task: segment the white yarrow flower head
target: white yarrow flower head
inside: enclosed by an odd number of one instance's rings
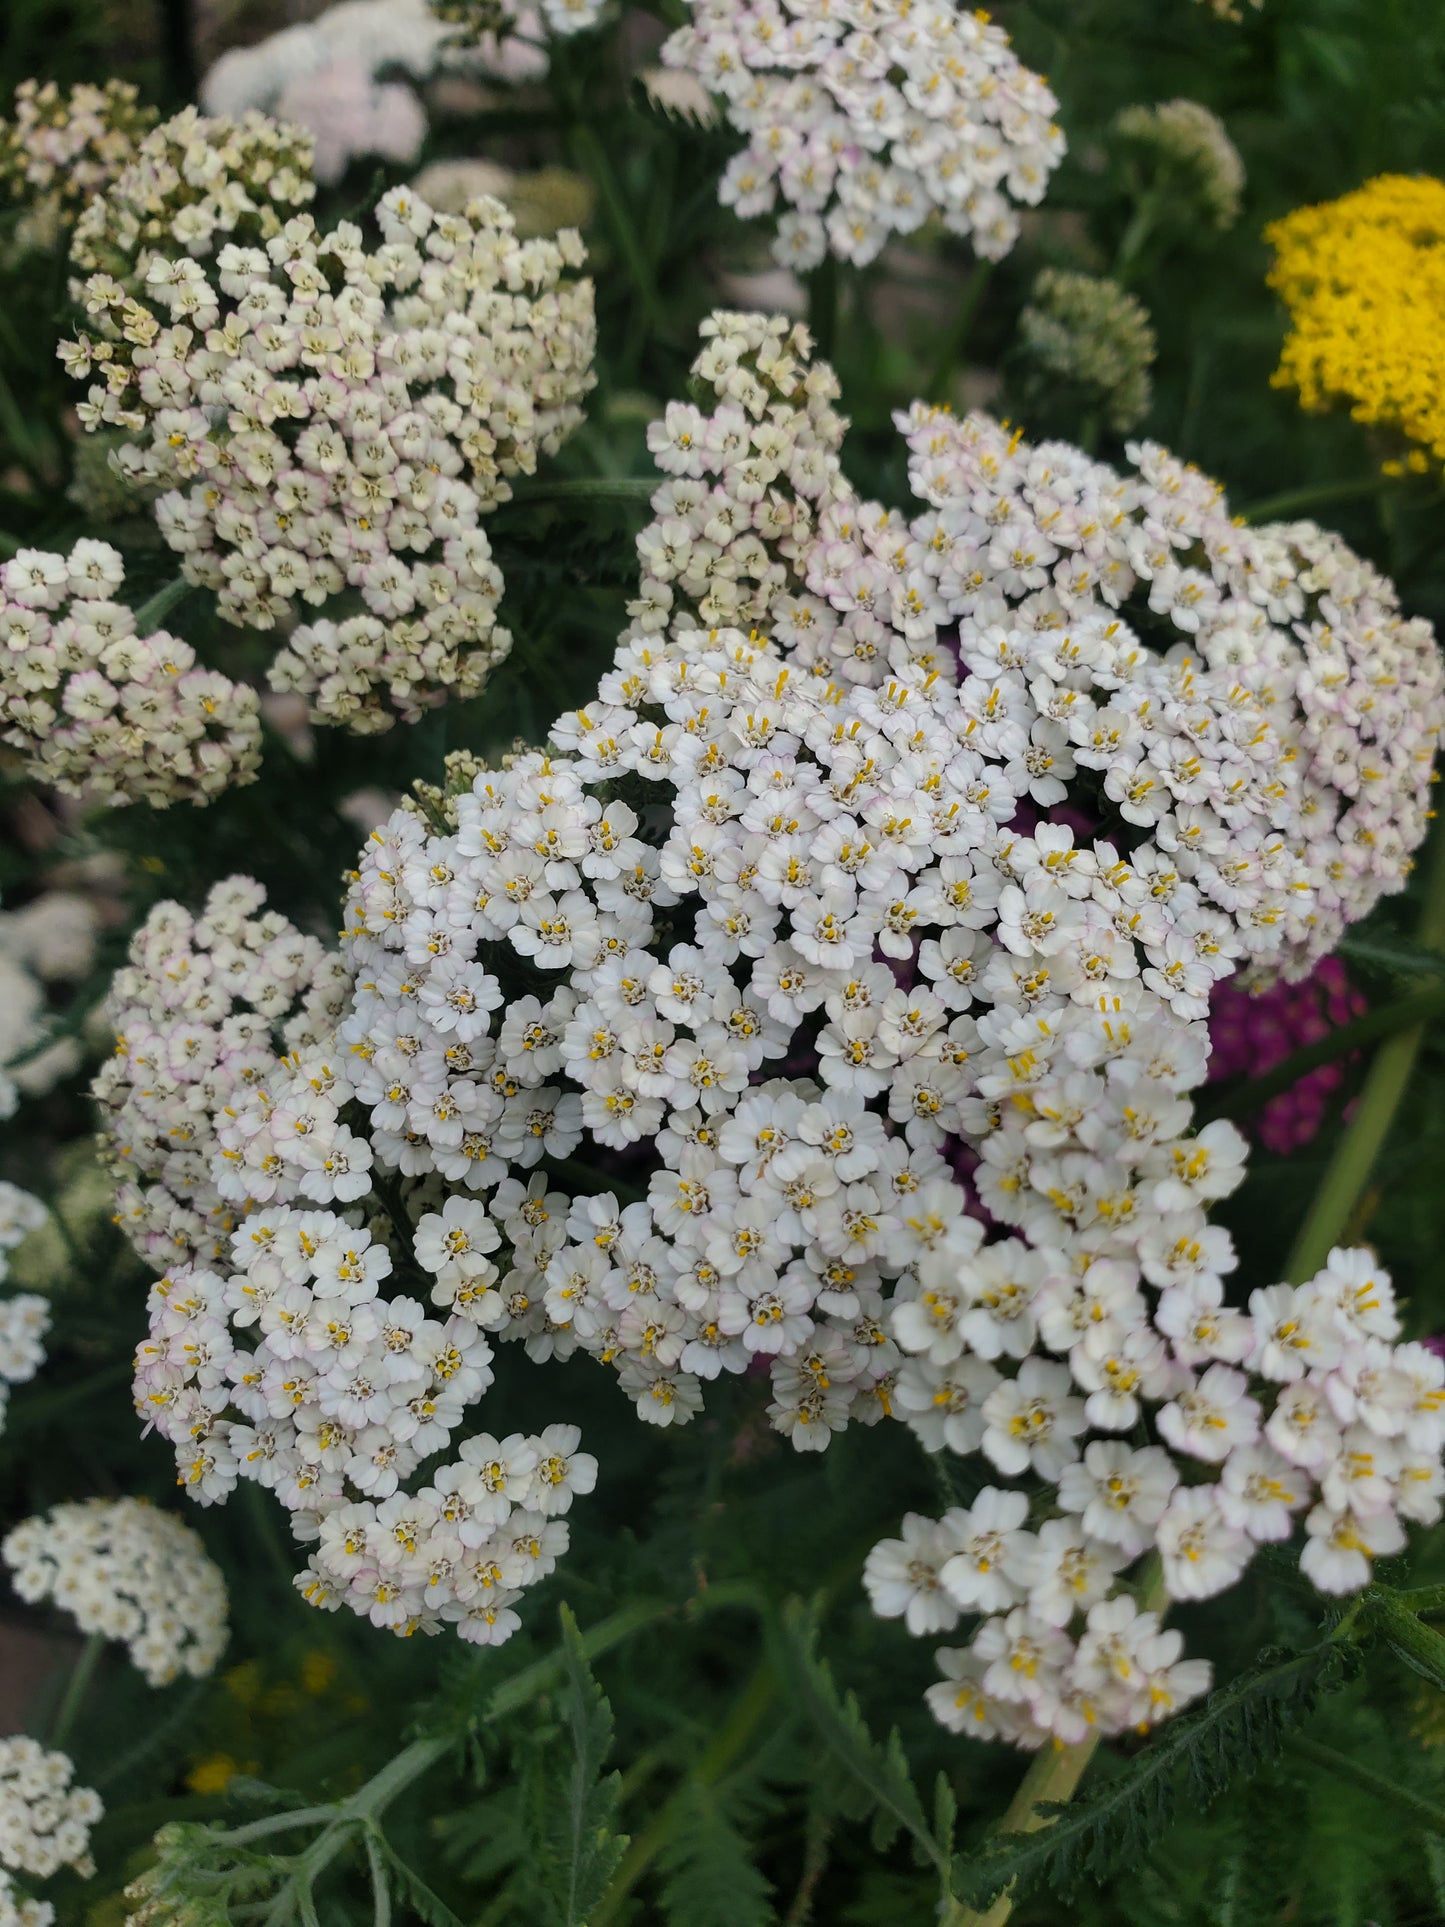
[[[721,101],[726,119],[747,142],[725,171],[719,197],[744,219],[780,212],[773,254],[785,267],[813,268],[829,254],[861,265],[874,259],[892,235],[913,233],[932,215],[951,232],[968,237],[980,258],[999,259],[1010,250],[1019,232],[1019,207],[1038,204],[1065,150],[1055,98],[1041,77],[1021,64],[1004,31],[984,15],[949,4],[934,8],[925,22],[900,0],[825,5],[822,0],[757,0],[742,9],[728,0],[691,0],[691,24],[678,29],[662,48],[664,64],[693,76]]]
[[[208,1556],[197,1534],[179,1519],[138,1499],[97,1499],[62,1504],[13,1528],[0,1547],[17,1595],[32,1605],[48,1599],[73,1614],[81,1631],[125,1643],[130,1659],[153,1687],[164,1686],[182,1674],[201,1679],[213,1670],[228,1639],[226,1589],[220,1570]]]
[[[91,1830],[104,1813],[102,1800],[92,1789],[73,1784],[74,1764],[66,1753],[47,1750],[28,1736],[12,1736],[0,1739],[0,1861],[8,1875],[23,1874],[44,1880],[68,1866],[85,1879],[96,1872],[89,1850]],[[52,1919],[46,1903],[37,1903],[45,1912],[20,1910],[16,1918],[26,1923]],[[8,1891],[0,1899],[14,1905]]]
[[[504,585],[480,521],[579,426],[595,349],[592,282],[572,274],[586,258],[576,231],[522,243],[503,204],[481,197],[457,215],[436,214],[409,189],[394,188],[374,210],[379,246],[351,222],[325,233],[295,208],[313,192],[304,145],[288,160],[291,131],[254,113],[236,126],[188,113],[158,129],[111,195],[95,203],[77,233],[76,264],[96,268],[78,291],[93,329],[60,347],[68,373],[91,386],[79,412],[85,427],[121,429],[129,439],[116,458],[133,482],[161,491],[155,517],[187,580],[214,591],[223,618],[267,631],[306,611],[268,671],[272,688],[304,695],[314,719],[374,734],[446,700],[476,695],[512,643],[495,616]],[[245,212],[223,220],[187,202],[167,227],[151,208],[179,139],[244,175],[253,150],[275,150],[265,186],[231,197]]]
[[[80,539],[67,556],[23,549],[0,567],[0,728],[6,741],[21,750],[36,781],[116,807],[143,800],[163,809],[175,801],[206,804],[225,790],[254,780],[260,764],[260,709],[255,691],[199,664],[190,645],[162,631],[138,635],[134,611],[121,600],[123,569],[120,553],[101,541]]]
[[[113,978],[106,1008],[116,1034],[116,1048],[91,1085],[102,1114],[101,1156],[116,1181],[117,1220],[138,1251],[158,1267],[186,1259],[219,1256],[235,1215],[212,1177],[216,1124],[244,1094],[265,1091],[280,1069],[283,1053],[308,1049],[328,1035],[344,1003],[345,979],[336,957],[265,904],[264,889],[247,877],[231,877],[214,886],[198,919],[172,901],[157,905],[132,939],[128,964]],[[264,1189],[267,1174],[252,1161],[257,1183]]]
[[[1036,785],[1072,778],[1078,755],[1052,728],[1074,700],[1098,705],[1080,749],[1155,706],[1117,700],[1152,664],[1190,690],[1207,679],[1104,622],[1048,625],[1028,584],[1061,552],[1036,529],[991,527],[956,576],[909,571],[949,549],[942,511],[918,531],[852,495],[838,473],[832,372],[807,366],[807,334],[761,317],[719,314],[708,323],[698,374],[718,405],[672,408],[651,439],[667,475],[639,548],[650,576],[594,700],[556,721],[546,748],[465,768],[376,829],[350,883],[340,968],[351,989],[336,1032],[209,1120],[210,1180],[237,1217],[228,1252],[161,1280],[137,1363],[136,1408],[175,1445],[181,1482],[204,1504],[246,1477],[270,1486],[313,1551],[301,1587],[316,1604],[494,1643],[516,1625],[515,1597],[558,1551],[556,1513],[590,1478],[565,1425],[535,1438],[479,1432],[500,1346],[520,1344],[534,1363],[585,1353],[660,1430],[692,1420],[715,1378],[766,1367],[773,1427],[799,1451],[822,1451],[845,1426],[900,1415],[930,1448],[983,1453],[1000,1485],[930,1529],[918,1520],[869,1565],[879,1610],[940,1632],[949,1609],[987,1612],[945,1719],[1032,1745],[1084,1731],[1106,1642],[1116,1678],[1097,1715],[1111,1731],[1161,1718],[1205,1683],[1176,1638],[1109,1591],[1121,1570],[1156,1546],[1189,1598],[1230,1583],[1258,1543],[1315,1501],[1347,1523],[1437,1503],[1390,1440],[1439,1459],[1436,1366],[1390,1348],[1388,1279],[1336,1253],[1324,1278],[1224,1317],[1233,1246],[1206,1213],[1242,1181],[1242,1142],[1228,1125],[1193,1131],[1190,1097],[1206,1068],[1205,992],[1246,947],[1183,849],[1197,826],[1217,872],[1231,849],[1260,850],[1249,810],[1184,798],[1202,779],[1179,744],[1141,747],[1135,832],[1115,842],[1044,819]]]

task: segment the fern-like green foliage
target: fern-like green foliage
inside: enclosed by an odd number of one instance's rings
[[[880,1742],[869,1729],[853,1692],[840,1692],[827,1663],[816,1654],[817,1631],[812,1614],[801,1602],[791,1602],[784,1612],[779,1640],[781,1671],[801,1710],[831,1751],[867,1795],[874,1814],[873,1838],[880,1851],[890,1845],[901,1829],[910,1835],[917,1854],[947,1877],[950,1846],[936,1837],[912,1778],[898,1729],[891,1729],[886,1741]],[[952,1799],[936,1801],[940,1819],[952,1821]]]
[[[1347,1661],[1341,1645],[1328,1641],[1304,1653],[1266,1652],[1250,1670],[1212,1694],[1200,1708],[1169,1723],[1108,1782],[1066,1804],[1040,1805],[1051,1823],[1032,1833],[1008,1833],[954,1862],[955,1891],[976,1908],[985,1906],[1006,1888],[1017,1893],[1044,1882],[1066,1891],[1105,1878],[1124,1861],[1142,1859],[1171,1823],[1181,1791],[1196,1811],[1209,1805],[1235,1779],[1277,1755],[1286,1737],[1306,1720],[1321,1693],[1343,1680]]]
[[[620,1773],[603,1774],[603,1767],[612,1745],[614,1728],[611,1708],[592,1674],[576,1619],[565,1605],[560,1608],[565,1684],[558,1702],[571,1750],[571,1762],[561,1807],[552,1830],[549,1885],[560,1927],[582,1927],[605,1891],[629,1841],[615,1829],[621,1786]]]
[[[733,1823],[717,1790],[694,1776],[682,1788],[675,1831],[660,1856],[661,1902],[668,1927],[768,1927],[776,1919],[770,1900],[772,1885],[756,1866],[756,1848]]]

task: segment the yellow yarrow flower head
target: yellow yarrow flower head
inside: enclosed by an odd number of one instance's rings
[[[1445,182],[1426,176],[1383,175],[1335,201],[1299,209],[1265,230],[1277,256],[1268,280],[1287,304],[1291,323],[1273,385],[1297,390],[1304,409],[1316,412],[1347,404],[1355,420],[1390,432],[1399,445],[1383,463],[1386,472],[1423,472],[1445,455]]]

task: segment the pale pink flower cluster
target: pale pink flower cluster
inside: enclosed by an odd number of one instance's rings
[[[806,333],[755,317],[710,342],[694,372],[718,397],[713,411],[675,402],[649,435],[655,458],[672,478],[654,499],[655,519],[638,540],[643,582],[632,615],[650,633],[674,619],[758,625],[819,674],[870,684],[886,678],[901,638],[913,661],[986,688],[1039,810],[1066,803],[1142,875],[1133,928],[1184,1015],[1202,1016],[1211,983],[1244,961],[1265,973],[1301,977],[1384,895],[1402,888],[1427,825],[1433,762],[1445,713],[1445,681],[1431,624],[1402,617],[1393,585],[1335,536],[1309,523],[1246,529],[1231,518],[1220,487],[1152,443],[1132,449],[1137,472],[1122,474],[1062,442],[1033,447],[989,419],[917,407],[899,421],[909,441],[911,483],[930,509],[912,519],[857,499],[837,468],[842,429],[831,372],[808,366]]]
[[[315,197],[310,139],[304,131],[251,112],[237,119],[207,117],[189,107],[144,136],[130,164],[86,208],[72,236],[71,263],[78,271],[118,276],[137,294],[143,290],[149,260],[182,254],[197,259],[214,255],[226,241],[263,242],[278,232],[283,222]]]
[[[182,1675],[201,1679],[212,1672],[228,1640],[225,1580],[195,1532],[180,1519],[139,1499],[123,1497],[63,1503],[18,1525],[7,1534],[0,1549],[17,1595],[31,1605],[47,1599],[71,1612],[82,1632],[125,1643],[132,1662],[152,1687],[163,1687]]]
[[[120,552],[100,541],[80,539],[68,555],[24,548],[0,567],[0,726],[7,741],[24,752],[31,775],[65,793],[117,806],[143,800],[163,808],[174,802],[207,803],[225,790],[254,780],[260,761],[259,702],[254,690],[198,665],[190,645],[162,631],[140,636],[132,609],[117,599],[125,586]]]
[[[776,259],[793,268],[814,268],[829,254],[861,265],[874,259],[893,234],[912,234],[934,215],[949,232],[968,236],[980,257],[997,260],[1009,252],[1019,233],[1018,206],[1038,204],[1066,146],[1054,116],[1058,103],[1041,77],[1022,65],[1001,26],[946,0],[750,0],[691,0],[691,23],[675,31],[661,52],[665,64],[686,69],[723,100],[726,118],[748,141],[724,173],[719,198],[744,218],[769,215],[782,204],[774,248]]]
[[[354,224],[321,235],[309,217],[295,216],[263,246],[223,245],[211,265],[154,251],[136,262],[142,286],[100,273],[85,282],[84,301],[101,334],[63,345],[61,355],[77,380],[100,374],[80,412],[88,426],[118,425],[140,438],[119,453],[125,472],[164,488],[156,518],[187,579],[215,590],[222,615],[255,628],[272,628],[299,603],[319,610],[347,590],[358,591],[368,616],[302,623],[272,663],[272,686],[305,694],[314,717],[370,733],[447,697],[475,695],[512,641],[495,617],[503,585],[479,519],[580,424],[595,345],[591,281],[562,278],[584,258],[576,232],[520,243],[502,204],[479,199],[461,216],[436,215],[407,190],[395,189],[375,211],[383,242],[370,252]]]
[[[155,123],[156,110],[140,106],[135,86],[115,79],[100,87],[83,83],[63,92],[55,83],[28,79],[16,89],[12,122],[0,122],[0,186],[11,198],[32,206],[52,200],[72,219],[93,196],[106,190],[133,159],[138,143]]]
[[[234,1215],[214,1184],[215,1122],[252,1085],[273,1074],[279,1052],[304,1047],[329,1031],[343,1007],[347,985],[337,958],[265,905],[264,890],[249,878],[233,877],[213,887],[199,919],[172,901],[155,906],[131,942],[129,962],[112,982],[106,1011],[118,1034],[116,1050],[99,1071],[91,1090],[103,1114],[101,1154],[117,1185],[117,1220],[138,1251],[159,1269],[178,1260],[214,1260],[224,1251]]]

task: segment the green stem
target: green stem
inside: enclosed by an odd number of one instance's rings
[[[365,1835],[365,1847],[374,1898],[373,1927],[390,1927],[391,1915],[391,1904],[390,1891],[380,1849],[374,1830],[369,1828]]]
[[[1004,1816],[993,1830],[996,1834],[1031,1833],[1051,1824],[1052,1818],[1036,1811],[1041,1804],[1066,1802],[1073,1797],[1100,1743],[1097,1733],[1076,1744],[1046,1748],[1035,1756]],[[983,1914],[955,1902],[947,1927],[1002,1927],[1012,1914],[1012,1897],[1005,1890]],[[1142,1579],[1141,1609],[1162,1614],[1169,1602],[1158,1561],[1152,1557]]]
[[[624,258],[634,294],[646,320],[650,332],[657,333],[663,324],[653,273],[647,260],[614,169],[603,144],[591,126],[579,123],[573,130],[574,147],[584,168],[594,178],[616,242]]]
[[[776,1694],[776,1682],[766,1662],[757,1668],[725,1723],[702,1756],[690,1778],[708,1787],[721,1778],[746,1746],[772,1704]],[[606,1927],[614,1921],[632,1889],[673,1836],[686,1811],[687,1791],[686,1781],[628,1848],[605,1895],[591,1916],[588,1927]]]
[[[1224,1091],[1216,1102],[1204,1101],[1200,1107],[1201,1115],[1208,1118],[1232,1118],[1250,1115],[1313,1071],[1370,1044],[1399,1033],[1445,1011],[1445,983],[1387,1005],[1332,1031],[1327,1037],[1291,1053],[1267,1073]]]
[[[139,637],[146,637],[156,632],[166,618],[179,604],[193,593],[194,585],[180,577],[166,584],[154,594],[135,612],[136,632]]]
[[[829,251],[808,277],[808,326],[813,337],[817,357],[829,361],[834,359],[837,340],[840,286],[838,260]]]
[[[1427,1830],[1436,1834],[1445,1834],[1445,1810],[1359,1761],[1323,1743],[1298,1735],[1289,1742],[1289,1751],[1348,1781],[1352,1781],[1399,1811],[1409,1814]]]
[[[1126,284],[1131,269],[1143,251],[1154,229],[1161,201],[1160,191],[1157,186],[1142,195],[1120,242],[1113,268],[1113,278],[1121,284]]]
[[[1283,1276],[1288,1282],[1302,1283],[1315,1275],[1349,1228],[1395,1119],[1426,1033],[1426,1022],[1419,1021],[1385,1041],[1372,1062],[1352,1120],[1340,1139],[1287,1260]],[[1445,951],[1445,835],[1437,825],[1431,851],[1417,938],[1421,949]]]
[[[107,1642],[105,1635],[97,1632],[90,1635],[73,1669],[50,1731],[47,1744],[52,1749],[63,1748],[77,1717]]]
[[[1398,478],[1377,475],[1369,477],[1315,485],[1284,492],[1236,511],[1245,522],[1253,525],[1278,520],[1296,519],[1302,511],[1382,494],[1395,487]]]
[[[994,273],[994,263],[980,261],[974,267],[936,360],[925,391],[931,402],[944,403],[950,399],[952,380],[960,364],[967,341]]]

